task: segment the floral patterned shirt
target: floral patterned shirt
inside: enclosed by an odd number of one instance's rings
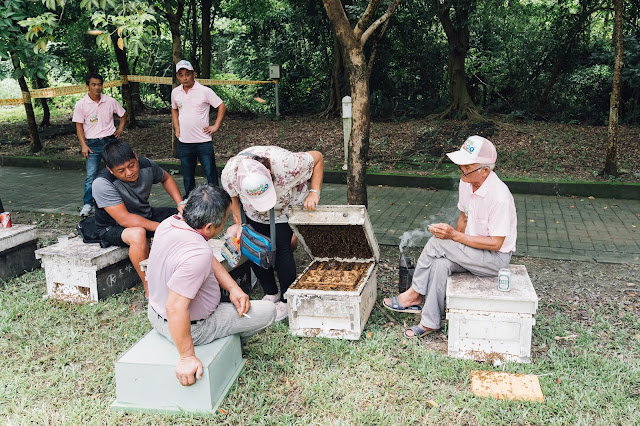
[[[309,153],[303,152],[294,153],[282,148],[274,146],[254,146],[241,151],[241,153],[248,153],[269,159],[276,195],[275,213],[276,223],[288,223],[288,217],[291,206],[303,205],[308,193],[308,187],[307,182],[312,175],[314,164],[313,158]],[[241,161],[248,157],[241,155],[237,155],[228,161],[222,172],[222,187],[233,197],[239,196],[248,217],[257,222],[267,224],[269,223],[269,212],[259,212],[254,209],[242,193],[237,181],[238,167]]]

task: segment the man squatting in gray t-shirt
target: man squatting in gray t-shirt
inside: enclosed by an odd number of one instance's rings
[[[184,209],[184,202],[175,180],[159,166],[147,158],[138,158],[128,144],[117,139],[104,145],[102,154],[106,167],[97,174],[92,186],[92,192],[97,206],[95,214],[98,231],[102,240],[116,246],[129,247],[129,257],[144,286],[146,299],[149,297],[145,273],[140,268],[140,262],[149,257],[149,246],[147,238],[152,236],[161,221]],[[165,207],[155,208],[150,206],[148,201],[152,186],[159,182],[177,205],[177,209]]]

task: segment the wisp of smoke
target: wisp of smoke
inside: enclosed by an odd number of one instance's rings
[[[427,230],[429,224],[433,223],[434,216],[432,215],[429,219],[422,222],[419,228],[412,230],[404,232],[401,237],[401,241],[399,246],[400,252],[403,252],[405,247],[411,247],[416,245],[421,240],[426,237],[428,241],[428,239],[432,234]]]

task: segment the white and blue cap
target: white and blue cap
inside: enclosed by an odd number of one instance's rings
[[[179,72],[180,69],[186,69],[192,71],[194,71],[194,69],[192,65],[189,61],[185,60],[180,60],[176,65],[176,73]]]
[[[468,138],[461,147],[459,151],[452,152],[447,154],[451,161],[458,165],[483,164],[495,164],[497,157],[496,147],[488,140],[480,136],[475,135]]]

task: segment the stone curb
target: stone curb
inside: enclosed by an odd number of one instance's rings
[[[630,199],[640,199],[640,184],[636,183],[604,182],[574,182],[566,181],[550,182],[527,180],[503,179],[513,193],[543,195],[577,196],[603,198]],[[450,190],[454,189],[458,182],[458,175],[427,176],[384,173],[368,173],[367,178],[368,185],[383,185],[399,187],[431,188],[435,189]],[[74,170],[85,170],[84,159],[68,159],[40,158],[13,156],[0,156],[0,166],[44,168]],[[325,170],[324,181],[328,183],[346,184],[347,178],[346,172],[340,171]],[[180,163],[176,162],[158,162],[158,164],[166,170],[175,170],[180,173]],[[218,173],[222,171],[223,165],[218,163]],[[199,169],[196,173],[202,173]]]

